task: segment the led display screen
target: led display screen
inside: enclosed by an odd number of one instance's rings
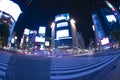
[[[107,20],[110,22],[114,21],[115,23],[116,21],[116,19],[114,15],[106,15]]]
[[[64,38],[65,37],[69,37],[69,31],[67,30],[60,30],[56,32],[56,39]]]
[[[64,14],[62,14],[55,16],[55,23],[56,21],[65,20],[69,20],[70,18],[68,13]]]
[[[62,23],[57,23],[57,27],[63,27],[68,26],[68,22],[60,22]]]
[[[103,38],[101,41],[101,45],[104,45],[109,43],[109,38]]]
[[[39,32],[37,33],[41,34],[45,34],[46,30],[46,27],[41,27],[40,25],[39,30]]]
[[[45,42],[45,38],[36,36],[35,38],[35,42]]]
[[[30,30],[26,28],[25,27],[24,33],[25,35],[29,35]]]

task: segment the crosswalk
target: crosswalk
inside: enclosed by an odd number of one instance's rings
[[[4,78],[6,75],[6,73],[8,65],[10,58],[11,55],[10,54],[2,53],[0,51],[0,80],[4,80]]]
[[[116,54],[118,55],[112,55],[97,57],[81,57],[65,58],[53,58],[51,64],[51,72],[50,70],[51,78],[50,76],[51,80],[60,80],[71,79],[75,79],[86,75],[94,72],[100,70],[112,62],[117,58],[120,57],[120,54]]]

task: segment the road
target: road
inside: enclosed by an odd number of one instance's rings
[[[50,60],[49,58],[45,58],[45,60],[43,57],[35,56],[37,57],[33,56],[17,55],[13,55],[9,64],[7,75],[5,80],[50,80],[50,76],[49,78],[50,74],[49,72],[50,70]]]
[[[57,57],[51,57],[53,58],[37,56],[29,55],[13,55],[9,57],[11,57],[9,62],[8,65],[7,69],[5,72],[6,75],[0,79],[1,80],[66,80],[64,79],[73,80],[112,80],[107,78],[111,75],[110,73],[114,71],[116,67],[117,61],[119,62],[120,55],[119,51],[115,51],[113,52],[106,52],[106,54],[105,55],[101,55],[91,56],[93,55],[85,56],[81,56]],[[115,73],[114,74],[115,76]]]
[[[8,65],[11,55],[9,54],[4,53],[0,52],[0,80],[1,80],[5,79],[3,78],[6,77],[6,73],[7,71]]]

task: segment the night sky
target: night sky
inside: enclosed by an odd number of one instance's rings
[[[69,13],[76,21],[76,23],[77,31],[82,33],[83,37],[85,41],[86,46],[87,46],[90,40],[90,39],[94,39],[94,33],[92,29],[92,22],[91,13],[99,8],[103,7],[104,6],[103,3],[104,0],[12,0],[15,1],[20,6],[23,12],[20,16],[15,26],[15,29],[14,29],[17,33],[17,34],[19,41],[22,36],[23,32],[26,27],[30,29],[37,30],[38,30],[39,26],[46,26],[47,29],[46,36],[51,36],[51,31],[50,27],[51,23],[54,19],[55,15],[63,13]],[[118,0],[109,0],[117,9],[119,4],[120,1]]]

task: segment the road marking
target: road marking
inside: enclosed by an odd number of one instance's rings
[[[9,66],[7,65],[9,64],[5,63],[0,62],[0,65],[5,66]]]
[[[0,66],[0,69],[6,70],[7,68],[8,67]]]

